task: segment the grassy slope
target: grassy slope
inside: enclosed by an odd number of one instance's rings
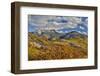
[[[28,51],[29,60],[42,60],[57,59],[66,59],[81,58],[86,58],[87,56],[87,40],[82,40],[84,39],[78,38],[70,39],[62,41],[60,40],[48,40],[46,36],[42,37],[38,37],[32,34],[29,34],[29,37],[28,48],[29,46]],[[36,44],[34,44],[34,42],[40,45],[42,46],[40,47],[36,46]]]

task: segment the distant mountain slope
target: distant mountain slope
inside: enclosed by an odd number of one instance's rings
[[[72,31],[67,33],[60,33],[54,30],[44,30],[46,31],[41,31],[41,33],[37,31],[38,32],[30,32],[33,34],[39,36],[45,36],[49,38],[47,39],[54,39],[52,38],[60,39],[64,39],[77,38],[87,39],[87,35],[83,34],[80,33],[76,31]]]
[[[77,37],[81,38],[85,38],[83,39],[87,38],[87,35],[83,34],[80,33],[75,31],[70,31],[72,32],[67,33],[64,35],[60,36],[61,39],[66,39],[75,38],[79,38]]]
[[[60,33],[54,30],[44,30],[46,31],[41,31],[41,33],[37,32],[39,31],[35,32],[31,32],[34,34],[38,36],[46,36],[50,39],[55,38],[59,39],[61,35],[62,36],[66,34],[64,33]]]

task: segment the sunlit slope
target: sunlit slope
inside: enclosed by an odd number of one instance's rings
[[[28,57],[29,55],[28,59],[31,60],[44,60],[59,59],[68,59],[83,58],[87,58],[87,51],[88,53],[87,49],[87,45],[88,47],[87,42],[87,36],[84,36],[80,34],[74,33],[76,32],[72,32],[69,34],[64,35],[66,36],[62,35],[64,36],[58,35],[53,37],[48,37],[49,32],[48,34],[44,34],[44,32],[41,37],[41,35],[37,35],[32,33],[28,33]],[[56,35],[56,33],[54,34]],[[76,36],[73,36],[74,35]]]

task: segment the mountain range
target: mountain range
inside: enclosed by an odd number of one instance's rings
[[[50,39],[54,39],[52,38],[61,39],[65,39],[76,38],[80,37],[78,38],[86,39],[87,37],[87,35],[80,33],[76,31],[72,31],[67,33],[60,33],[54,30],[48,30],[50,31],[46,30],[44,31],[40,31],[42,32],[36,31],[38,32],[30,32],[33,34],[39,36],[47,36],[49,40]]]

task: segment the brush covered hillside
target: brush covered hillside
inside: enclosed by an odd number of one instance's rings
[[[48,31],[43,31],[39,33],[40,32],[29,32],[28,35],[28,59],[31,60],[44,60],[59,59],[70,59],[87,58],[88,54],[88,46],[87,41],[88,43],[87,36],[87,35],[82,34],[75,31],[74,31],[67,33],[61,33],[57,32],[54,30],[50,30]]]

